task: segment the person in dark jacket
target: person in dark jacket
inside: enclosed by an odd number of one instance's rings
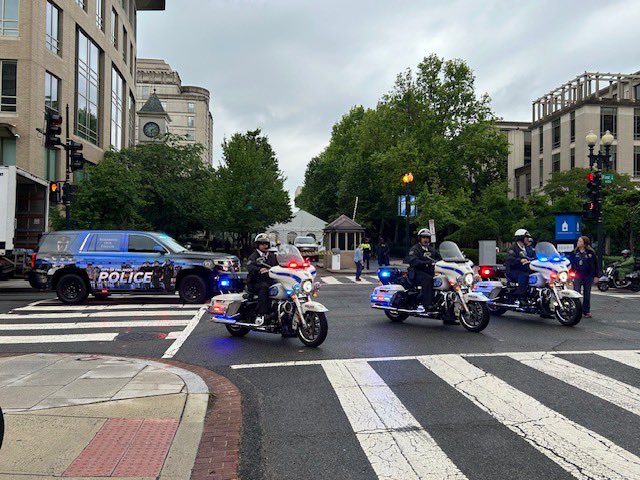
[[[255,237],[254,242],[256,249],[248,258],[247,268],[248,272],[247,281],[247,287],[250,292],[256,294],[258,297],[256,324],[261,326],[270,317],[271,303],[269,297],[269,289],[273,282],[268,275],[270,267],[275,266],[278,264],[275,254],[269,251],[270,245],[269,237],[262,232]]]
[[[517,283],[517,288],[515,293],[517,302],[521,303],[525,303],[528,286],[530,270],[529,264],[535,257],[535,253],[532,244],[532,238],[528,231],[524,229],[519,229],[514,233],[515,242],[508,251],[507,258],[505,262],[506,268],[506,275],[509,280]]]
[[[383,237],[380,237],[379,242],[376,249],[377,258],[379,266],[386,266],[390,264],[390,250],[388,245]]]
[[[433,311],[433,287],[434,263],[441,259],[438,251],[430,244],[431,238],[431,233],[427,228],[423,228],[418,233],[418,243],[413,246],[409,251],[408,256],[409,270],[408,268],[409,278],[414,285],[422,287],[422,303],[425,311]]]
[[[591,289],[594,279],[597,275],[597,254],[591,246],[590,239],[586,236],[581,236],[577,242],[576,248],[571,257],[571,267],[576,276],[574,280],[574,289],[583,295],[583,315],[588,318],[592,317],[590,310],[590,303]]]

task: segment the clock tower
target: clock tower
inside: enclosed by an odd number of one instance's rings
[[[146,102],[138,112],[139,122],[138,143],[142,144],[162,140],[168,132],[168,126],[171,120],[168,114],[164,109],[160,100],[154,90]]]

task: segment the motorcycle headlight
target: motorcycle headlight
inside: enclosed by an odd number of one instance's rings
[[[464,284],[468,286],[472,286],[474,282],[474,276],[471,272],[467,273],[463,276],[463,280]]]
[[[558,280],[563,283],[566,283],[568,280],[568,273],[563,271],[558,274]]]
[[[302,290],[306,293],[308,294],[312,292],[314,287],[312,281],[308,280],[307,280],[302,283]]]

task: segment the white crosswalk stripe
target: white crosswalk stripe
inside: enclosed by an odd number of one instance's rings
[[[622,368],[640,369],[640,350],[622,351],[540,352],[521,352],[482,354],[451,354],[420,356],[331,360],[312,360],[236,365],[231,366],[236,370],[259,368],[293,368],[312,365],[321,366],[360,446],[377,477],[381,479],[410,479],[467,478],[469,465],[457,465],[448,450],[452,448],[449,444],[440,445],[434,438],[443,439],[430,433],[430,427],[420,423],[408,407],[401,402],[403,388],[415,389],[415,385],[396,381],[387,385],[397,369],[383,375],[378,370],[380,363],[413,360],[447,385],[449,395],[458,395],[465,398],[471,408],[489,415],[516,436],[514,441],[527,443],[541,457],[530,461],[550,460],[573,477],[583,479],[621,479],[640,478],[640,460],[637,448],[623,447],[600,432],[598,421],[586,427],[578,420],[587,421],[578,411],[560,412],[548,405],[549,398],[531,389],[525,393],[491,372],[513,367],[498,363],[492,368],[491,357],[516,362],[541,372],[537,381],[560,381],[588,401],[601,401],[597,408],[604,412],[615,405],[621,409],[616,415],[628,415],[632,426],[640,422],[640,385],[632,385],[609,376],[571,361],[571,355],[590,355],[597,362],[616,362],[607,366],[613,371]],[[482,367],[474,366],[474,358]],[[636,428],[627,426],[633,434]],[[579,419],[570,418],[574,413]]]
[[[376,275],[361,275],[361,282],[356,282],[355,275],[323,275],[319,277],[319,281],[327,285],[349,285],[356,284],[367,285],[378,284],[379,280]]]
[[[166,358],[170,358],[175,354],[199,321],[203,310],[201,305],[191,305],[163,303],[131,303],[128,299],[122,303],[106,304],[91,304],[68,306],[54,300],[38,301],[24,307],[17,308],[6,314],[0,314],[0,345],[64,343],[107,342],[118,340],[118,336],[122,333],[130,334],[134,330],[141,332],[150,332],[157,333],[156,339],[171,341],[165,353]],[[94,330],[87,333],[82,330]],[[26,331],[34,334],[25,335]]]

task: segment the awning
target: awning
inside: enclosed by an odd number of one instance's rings
[[[19,136],[16,131],[16,126],[12,124],[6,123],[0,123],[0,137],[3,138],[15,138],[19,137]]]

